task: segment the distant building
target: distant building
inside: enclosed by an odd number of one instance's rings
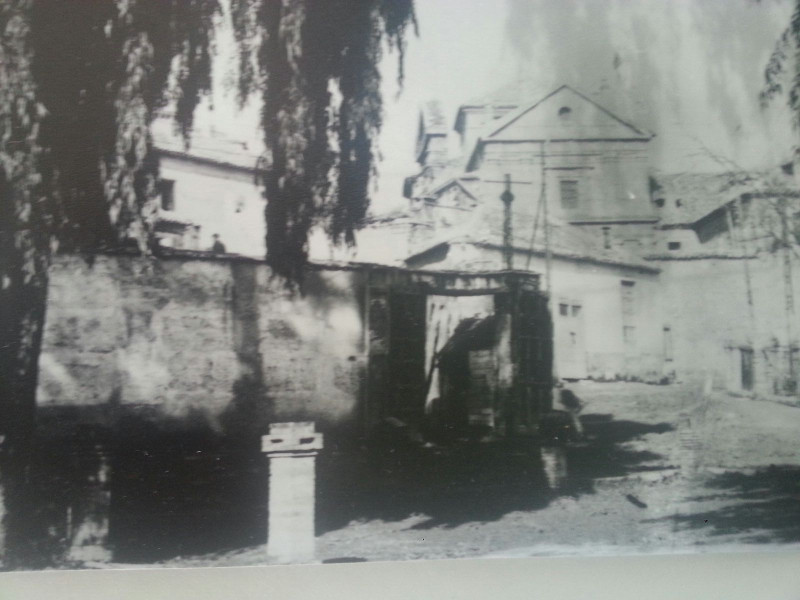
[[[266,231],[264,215],[265,201],[261,189],[254,181],[261,152],[248,143],[213,132],[195,132],[188,149],[181,138],[172,133],[170,122],[159,122],[155,130],[155,143],[159,158],[161,180],[159,215],[155,228],[160,244],[174,248],[211,251],[216,233],[228,253],[257,257],[264,257]]]
[[[597,104],[592,99],[565,85],[545,94],[515,84],[459,107],[454,125],[461,151],[452,157],[445,152],[450,146],[435,102],[422,107],[415,150],[420,171],[406,180],[404,192],[409,201],[409,267],[477,271],[502,269],[506,265],[503,203],[500,199],[508,174],[513,195],[511,224],[513,268],[549,275],[554,330],[556,375],[562,378],[621,378],[653,381],[702,376],[732,390],[783,393],[797,388],[800,356],[789,306],[800,274],[797,257],[784,259],[774,251],[783,245],[782,221],[789,219],[789,230],[800,232],[799,189],[790,164],[775,173],[655,174],[649,163],[649,140],[654,136]],[[785,219],[779,216],[780,198],[795,200]],[[788,241],[794,248],[796,254],[798,238],[793,234]]]

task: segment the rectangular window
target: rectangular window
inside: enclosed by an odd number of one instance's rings
[[[567,209],[574,209],[578,207],[579,199],[578,180],[560,180],[560,199],[562,208]]]
[[[573,317],[577,317],[580,313],[581,309],[581,305],[573,305],[572,308],[572,315]]]
[[[623,339],[626,346],[635,346],[635,327],[633,326],[627,325],[623,327]]]
[[[635,314],[635,282],[624,280],[621,283],[621,289],[622,307],[623,321],[627,317],[632,318]]]
[[[626,280],[621,280],[621,304],[623,332],[623,339],[626,346],[630,351],[635,344],[635,332],[636,316],[635,293],[635,282]]]
[[[754,376],[754,352],[752,348],[740,348],[741,368],[741,386],[743,390],[748,391],[753,390]]]
[[[568,311],[569,307],[568,304],[559,304],[559,311],[560,315],[564,316],[568,316]]]
[[[167,211],[173,211],[175,207],[174,191],[175,181],[167,179],[161,179],[158,183],[157,187],[159,192],[160,198],[161,209]]]
[[[603,239],[603,244],[605,249],[610,249],[611,247],[610,227],[605,226],[602,227]]]
[[[681,244],[682,243],[673,241],[674,242],[668,242],[668,249],[671,251],[676,251],[680,249],[681,248]]]
[[[664,355],[665,361],[673,361],[673,351],[672,332],[670,326],[664,326],[663,330],[664,340]]]

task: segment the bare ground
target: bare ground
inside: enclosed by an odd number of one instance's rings
[[[698,386],[583,382],[571,388],[587,404],[582,416],[586,441],[566,448],[567,476],[555,489],[547,483],[538,447],[523,444],[471,443],[455,448],[429,448],[401,456],[387,455],[379,459],[333,452],[319,464],[318,560],[326,562],[577,554],[619,554],[776,549],[800,543],[800,408],[775,402],[736,397],[718,392],[704,398]],[[265,548],[260,546],[223,553],[173,559],[155,567],[265,565]]]

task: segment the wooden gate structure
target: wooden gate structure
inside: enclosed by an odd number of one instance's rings
[[[363,398],[363,424],[368,429],[390,417],[416,427],[422,426],[426,420],[425,403],[429,378],[425,366],[425,343],[427,332],[426,299],[430,296],[463,296],[490,295],[494,298],[496,330],[494,351],[497,367],[497,384],[493,401],[496,432],[504,435],[536,433],[541,415],[552,408],[552,390],[553,332],[547,297],[540,290],[538,274],[519,271],[498,271],[478,273],[420,271],[375,266],[366,269],[365,288],[365,340],[367,359],[366,389]]]

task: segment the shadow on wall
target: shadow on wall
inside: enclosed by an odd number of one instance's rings
[[[255,265],[246,263],[232,263],[231,268],[233,283],[230,305],[233,321],[233,342],[239,368],[239,374],[232,388],[233,393],[231,402],[220,415],[220,422],[224,431],[232,441],[252,451],[257,451],[260,440],[260,435],[267,431],[272,409],[268,396],[263,373],[263,358],[260,347],[261,338],[257,272]]]

